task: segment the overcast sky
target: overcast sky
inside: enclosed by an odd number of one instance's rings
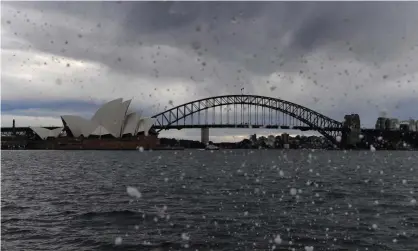
[[[7,2],[1,1],[1,20],[1,94],[2,126],[10,126],[14,117],[18,126],[39,125],[61,125],[59,115],[74,114],[89,117],[100,104],[118,97],[133,98],[132,108],[150,116],[162,111],[171,101],[175,105],[210,96],[240,93],[240,88],[245,87],[245,93],[276,97],[306,106],[334,119],[342,121],[345,114],[359,113],[364,126],[372,127],[381,112],[400,119],[418,118],[418,2],[262,2],[82,2]],[[212,140],[218,141],[247,136],[252,130],[211,130]],[[182,138],[200,138],[198,130],[175,130],[161,135]],[[260,134],[268,132],[254,131]]]

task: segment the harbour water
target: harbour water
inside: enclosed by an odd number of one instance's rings
[[[346,151],[276,150],[186,151],[143,152],[137,151],[1,151],[1,158],[1,210],[2,250],[9,250],[246,250],[418,250],[418,156],[416,152],[364,151]]]

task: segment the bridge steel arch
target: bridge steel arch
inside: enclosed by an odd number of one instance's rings
[[[154,126],[157,130],[157,132],[166,129],[171,125],[193,114],[219,106],[236,105],[250,105],[257,106],[279,111],[292,117],[300,121],[309,126],[311,130],[317,131],[334,144],[338,144],[336,137],[339,132],[343,131],[343,123],[330,118],[306,107],[287,101],[275,98],[256,95],[225,95],[223,96],[218,96],[210,97],[186,103],[152,116],[155,120]],[[206,127],[210,127],[209,123]]]

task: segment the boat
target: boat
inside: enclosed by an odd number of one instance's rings
[[[208,144],[205,149],[206,150],[219,150],[219,147],[216,146],[212,144]]]

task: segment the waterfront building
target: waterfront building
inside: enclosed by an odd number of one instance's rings
[[[58,128],[50,129],[43,127],[30,127],[41,139],[56,138],[64,134],[69,137],[99,138],[103,137],[110,138],[121,138],[129,136],[134,136],[140,133],[144,133],[146,137],[154,122],[154,118],[142,117],[137,113],[128,111],[131,101],[131,100],[122,101],[124,100],[121,98],[117,98],[102,105],[93,115],[90,120],[76,115],[62,115],[61,118],[63,126]]]

